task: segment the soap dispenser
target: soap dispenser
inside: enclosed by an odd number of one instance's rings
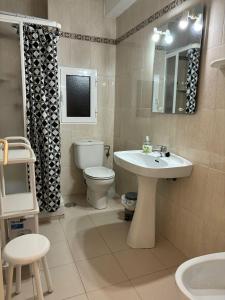
[[[142,147],[144,153],[148,153],[152,152],[152,147],[151,142],[149,136],[146,136]]]

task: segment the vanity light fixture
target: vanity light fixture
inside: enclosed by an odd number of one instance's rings
[[[157,30],[156,26],[154,29],[154,32],[152,36],[152,40],[157,43],[159,41],[161,32]]]
[[[154,31],[154,32],[152,36],[152,40],[156,43],[159,41],[161,36],[162,36],[166,37],[163,39],[165,40],[166,44],[171,44],[173,41],[174,40],[172,35],[171,34],[170,30],[167,29],[166,31],[162,31],[158,30],[155,26]]]
[[[202,30],[203,26],[203,18],[202,14],[199,14],[193,26],[193,27],[196,32],[200,32]]]
[[[165,35],[165,41],[167,44],[171,44],[173,41],[174,40],[172,35],[171,34],[170,30],[166,30]]]
[[[189,19],[194,20],[195,20],[193,27],[196,32],[200,32],[202,30],[203,24],[203,18],[202,14],[196,15],[198,16],[192,15],[188,12],[190,11],[187,11],[183,13],[182,17],[179,22],[179,27],[181,30],[185,30],[188,27],[189,23]]]
[[[183,13],[182,17],[179,22],[179,27],[181,30],[185,30],[188,26],[189,22],[188,18],[189,16],[189,12],[187,11]]]

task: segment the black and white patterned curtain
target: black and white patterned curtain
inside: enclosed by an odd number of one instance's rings
[[[58,29],[49,29],[48,27],[32,24],[26,24],[24,27],[24,49],[25,67],[26,89],[26,100],[27,136],[36,155],[36,187],[39,206],[41,211],[54,212],[60,207],[60,130],[59,105],[58,76],[57,47],[57,42],[59,37],[59,33]]]
[[[197,87],[199,74],[200,58],[200,49],[198,48],[192,48],[187,51],[188,66],[187,77],[187,84],[186,99],[187,97],[186,106],[186,113],[189,114],[193,114],[196,110],[196,109]]]

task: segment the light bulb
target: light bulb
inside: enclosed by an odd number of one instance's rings
[[[195,22],[194,23],[193,27],[196,32],[200,32],[201,31],[203,27],[202,14],[199,14],[199,15]]]
[[[188,27],[189,23],[188,19],[189,13],[190,12],[184,12],[181,19],[180,18],[179,24],[179,28],[182,30],[184,30]]]
[[[168,44],[171,44],[173,41],[174,40],[172,35],[171,34],[169,30],[166,30],[165,38],[165,42]]]
[[[189,23],[187,19],[181,19],[179,23],[179,27],[181,30],[185,30],[187,28]]]
[[[160,35],[156,27],[154,28],[154,32],[152,36],[152,40],[156,43],[159,41],[160,37]]]

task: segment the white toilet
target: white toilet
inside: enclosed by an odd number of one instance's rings
[[[114,181],[115,173],[112,169],[107,168],[103,166],[104,150],[104,142],[91,139],[84,139],[74,142],[74,153],[75,163],[77,167],[83,170],[83,174],[86,181],[87,187],[87,202],[97,209],[103,209],[107,207],[108,203],[108,190],[112,185]]]

